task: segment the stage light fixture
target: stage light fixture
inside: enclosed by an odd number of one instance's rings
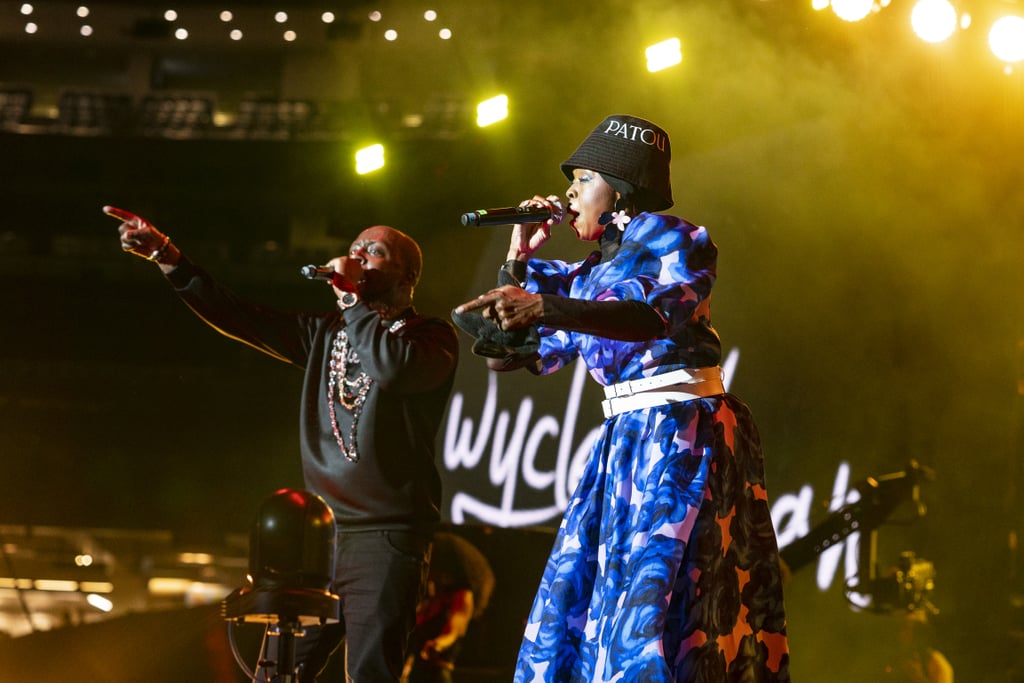
[[[911,25],[916,35],[923,40],[930,43],[938,43],[946,40],[953,34],[957,26],[957,13],[952,4],[947,0],[918,0],[911,13]]]
[[[832,0],[831,5],[834,13],[840,18],[846,21],[853,22],[862,20],[868,16],[872,11],[874,7],[874,0]]]
[[[202,552],[182,552],[178,554],[178,561],[184,564],[201,565],[212,565],[214,560],[213,556],[211,554]]]
[[[91,593],[86,596],[86,603],[103,612],[110,612],[113,608],[113,603],[109,599],[94,593]]]
[[[113,591],[114,587],[112,583],[108,581],[81,581],[79,584],[79,589],[84,592],[93,593],[110,593]]]
[[[379,169],[384,166],[384,147],[380,144],[375,144],[358,150],[355,155],[356,167],[356,173],[362,175]]]
[[[508,97],[502,94],[481,102],[477,106],[477,125],[480,127],[485,127],[507,118],[508,114]]]
[[[57,579],[38,579],[33,582],[34,590],[56,592],[76,592],[80,589],[78,581]]]
[[[332,511],[320,497],[307,491],[283,488],[262,503],[251,533],[248,584],[232,593],[222,601],[222,615],[229,621],[229,631],[234,623],[262,623],[267,625],[267,634],[279,637],[276,658],[264,656],[267,638],[261,647],[260,668],[276,671],[276,675],[266,679],[291,683],[297,679],[294,638],[305,635],[305,626],[339,621],[340,598],[328,590],[333,583],[336,552],[336,525]],[[240,658],[232,636],[232,649],[239,664],[252,681],[257,679]]]
[[[1015,63],[1024,59],[1024,18],[1012,15],[1002,17],[993,23],[989,33],[988,40],[990,48],[994,55],[1003,61],[1009,63]]]
[[[647,47],[645,52],[647,63],[647,68],[649,72],[657,72],[678,64],[682,62],[681,45],[679,38],[672,38]]]
[[[149,594],[156,596],[179,596],[185,594],[193,582],[191,579],[179,577],[164,577],[152,577],[147,580],[147,590]]]

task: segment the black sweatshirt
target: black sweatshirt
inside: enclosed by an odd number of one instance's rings
[[[440,518],[441,484],[435,461],[435,442],[453,385],[458,353],[456,332],[446,320],[420,316],[411,307],[400,316],[401,326],[385,320],[361,301],[347,310],[316,314],[281,311],[245,301],[217,283],[209,274],[183,257],[177,268],[167,276],[184,302],[202,319],[223,334],[305,370],[300,409],[300,451],[306,488],[323,498],[332,509],[340,530],[404,529],[430,531]],[[346,460],[335,438],[328,409],[328,370],[335,333],[343,327],[360,360],[347,374],[352,379],[361,369],[373,379],[357,425],[357,463]],[[352,416],[334,396],[338,430],[350,449]]]

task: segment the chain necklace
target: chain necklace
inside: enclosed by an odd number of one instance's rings
[[[352,380],[348,379],[347,372],[351,364],[359,364],[359,358],[354,349],[350,347],[345,329],[341,329],[336,334],[332,347],[328,378],[328,403],[333,433],[343,455],[351,462],[357,462],[359,458],[356,439],[358,422],[373,380],[363,370]],[[345,439],[339,429],[335,411],[335,392],[339,403],[351,413],[352,421],[349,433],[350,446],[346,446]]]
[[[358,462],[360,457],[357,448],[357,428],[361,413],[373,381],[362,369],[354,379],[348,379],[348,369],[353,365],[358,365],[360,361],[355,349],[350,346],[346,332],[343,327],[336,333],[332,346],[328,377],[328,404],[333,433],[343,455],[351,462]],[[345,439],[338,426],[335,409],[335,393],[339,403],[351,413],[352,421],[348,437],[350,445],[346,445]],[[396,321],[389,327],[389,332],[394,333],[403,327],[405,323],[404,318]]]

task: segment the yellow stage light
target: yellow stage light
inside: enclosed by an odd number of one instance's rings
[[[992,26],[989,33],[989,46],[993,53],[1000,59],[1009,63],[1014,63],[1024,59],[1024,19],[1018,16],[1008,15],[997,20]]]
[[[36,579],[33,583],[35,589],[42,591],[65,592],[74,592],[79,590],[79,585],[77,581],[69,580],[47,579]]]
[[[113,591],[113,583],[102,581],[81,581],[79,584],[79,589],[84,592],[93,593],[109,593]]]
[[[955,8],[948,0],[918,0],[911,13],[911,25],[916,35],[927,42],[938,43],[948,39],[957,28],[957,16]]]
[[[86,596],[87,603],[99,610],[105,612],[110,612],[113,608],[113,603],[108,599],[102,596],[92,593],[91,593]]]
[[[649,72],[656,72],[678,64],[682,61],[681,46],[680,42],[678,38],[672,38],[648,47],[645,52],[647,63],[647,68]]]
[[[365,174],[379,169],[384,166],[384,147],[380,144],[375,144],[359,150],[355,153],[356,167],[357,174]]]
[[[861,20],[867,17],[873,9],[874,5],[874,0],[832,0],[832,8],[835,14],[843,20],[853,22]]]
[[[477,106],[477,126],[484,127],[508,118],[508,97],[502,94],[481,102]]]

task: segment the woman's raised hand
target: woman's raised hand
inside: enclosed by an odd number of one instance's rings
[[[526,260],[550,238],[551,227],[561,222],[564,216],[564,210],[557,195],[550,195],[546,197],[536,195],[531,199],[521,202],[519,206],[532,206],[548,208],[552,211],[552,217],[546,221],[538,223],[514,224],[512,232],[507,260]]]

